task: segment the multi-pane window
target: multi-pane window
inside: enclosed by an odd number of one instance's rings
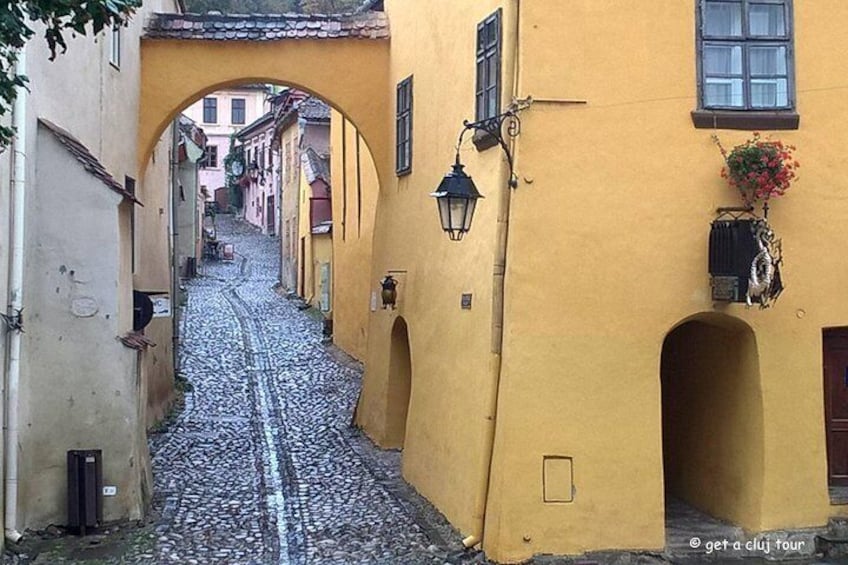
[[[217,123],[217,98],[213,97],[207,97],[203,99],[203,122],[212,124]]]
[[[791,109],[793,105],[791,0],[701,0],[700,44],[701,106],[706,109],[757,110]]]
[[[398,175],[405,174],[411,172],[412,160],[412,75],[397,85],[396,110],[396,171]]]
[[[214,145],[207,145],[203,163],[203,168],[218,168],[218,146]]]
[[[499,10],[482,21],[477,27],[476,72],[476,121],[484,120],[499,115],[501,82],[500,78],[501,42],[501,11]]]
[[[231,102],[231,124],[245,124],[246,120],[246,109],[245,104],[246,102],[244,98],[233,98]]]

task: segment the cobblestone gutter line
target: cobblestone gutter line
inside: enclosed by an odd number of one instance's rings
[[[286,502],[285,485],[291,485],[292,481],[284,482],[281,469],[291,468],[290,464],[282,465],[278,453],[285,459],[286,450],[278,445],[271,423],[276,423],[278,430],[277,439],[280,431],[285,432],[285,422],[278,410],[274,410],[269,400],[271,393],[268,386],[267,377],[271,367],[271,361],[261,333],[250,316],[243,301],[237,294],[234,285],[226,291],[225,296],[231,307],[241,328],[245,351],[249,353],[247,370],[257,412],[260,417],[259,427],[262,441],[263,474],[267,490],[266,497],[268,514],[276,524],[278,551],[278,563],[283,564],[292,562],[299,563],[299,559],[290,560],[288,539],[289,531],[286,516]],[[246,273],[247,259],[242,260],[242,274]]]

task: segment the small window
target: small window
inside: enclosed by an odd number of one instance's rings
[[[241,98],[234,98],[231,102],[231,120],[232,124],[245,124],[246,120],[245,99]]]
[[[115,67],[119,69],[121,64],[121,25],[112,26],[111,32],[110,51],[110,63]]]
[[[476,120],[481,121],[497,116],[500,112],[500,98],[501,82],[500,78],[501,56],[501,11],[499,10],[487,18],[477,26],[476,72]]]
[[[396,174],[401,175],[410,173],[412,164],[412,84],[412,75],[402,81],[397,85],[396,102]]]
[[[700,0],[698,39],[699,55],[699,110],[709,111],[710,116],[705,127],[734,127],[725,122],[733,117],[729,112],[744,112],[735,118],[746,120],[740,129],[781,129],[787,125],[785,117],[795,109],[792,37],[792,11],[791,0]],[[757,124],[751,122],[750,112],[769,112],[771,121],[779,121],[780,125]],[[716,123],[715,112],[723,112],[724,123]],[[776,117],[775,111],[784,113],[783,118]]]
[[[213,97],[207,97],[203,99],[203,122],[211,124],[217,123],[217,99]]]
[[[203,164],[203,168],[218,168],[218,146],[214,145],[207,145],[206,149],[206,153],[204,157]]]

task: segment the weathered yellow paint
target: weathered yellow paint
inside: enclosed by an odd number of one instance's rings
[[[836,0],[794,4],[796,86],[801,129],[772,135],[797,146],[802,176],[787,195],[772,204],[770,221],[783,241],[787,289],[774,308],[763,310],[711,303],[707,267],[707,237],[716,206],[739,205],[738,196],[720,179],[721,157],[710,136],[716,132],[728,148],[750,136],[750,132],[695,130],[689,114],[696,107],[695,12],[693,3],[669,0],[632,4],[602,0],[575,0],[564,7],[542,0],[507,0],[405,2],[385,0],[392,31],[391,44],[349,46],[378,53],[363,73],[341,73],[331,57],[301,68],[288,46],[265,71],[247,72],[245,64],[270,46],[244,46],[228,56],[219,45],[181,44],[194,63],[211,60],[228,71],[160,60],[178,46],[144,45],[149,68],[173,69],[155,85],[175,84],[179,95],[155,95],[142,113],[145,140],[182,104],[222,85],[246,80],[281,79],[324,96],[354,122],[372,150],[380,186],[374,221],[369,289],[390,271],[400,280],[397,310],[378,309],[368,314],[366,373],[356,421],[379,445],[400,445],[396,415],[407,411],[403,440],[403,475],[465,534],[479,536],[488,555],[498,561],[517,561],[538,553],[574,554],[598,549],[660,549],[665,544],[665,487],[753,531],[819,526],[841,509],[828,504],[821,365],[821,329],[848,325],[848,303],[842,299],[848,276],[840,257],[848,201],[841,153],[847,102],[839,78],[848,74],[848,59],[842,56],[848,8]],[[532,95],[538,101],[522,115],[522,134],[514,144],[519,186],[509,194],[504,156],[499,148],[478,152],[468,143],[461,148],[462,159],[482,193],[471,231],[461,243],[450,242],[440,229],[431,193],[450,166],[462,120],[474,118],[476,25],[497,9],[503,9],[502,101]],[[672,394],[698,419],[690,433],[712,434],[692,451],[671,447],[664,456],[675,459],[665,479],[662,423],[674,424],[674,414],[663,412],[661,372],[664,350],[667,360],[681,355],[697,362],[666,365],[667,375],[686,369],[681,391]],[[414,75],[412,173],[398,178],[392,171],[394,85]],[[544,503],[542,470],[545,456],[571,457],[574,487],[571,503]],[[401,318],[408,331],[410,390],[408,404],[390,385],[400,365],[392,360],[392,342]],[[508,220],[503,349],[497,351],[499,300],[495,278],[500,233]],[[341,284],[362,266],[341,257],[352,248],[335,244],[337,314]],[[460,309],[461,294],[473,293],[472,309]],[[343,167],[334,162],[334,190]],[[367,243],[350,254],[366,258]],[[698,465],[715,464],[716,473],[707,474]],[[334,151],[343,137],[333,133]]]
[[[187,41],[152,39],[142,39],[142,64],[138,162],[145,163],[161,133],[180,111],[206,94],[226,87],[247,83],[272,83],[285,84],[315,94],[343,112],[360,130],[375,158],[380,176],[386,175],[390,165],[389,158],[391,129],[387,121],[387,97],[389,93],[387,78],[389,48],[388,41],[340,39],[318,40],[285,40],[261,42],[239,41]]]
[[[413,382],[403,459],[404,475],[466,534],[483,534],[483,547],[495,560],[516,561],[540,552],[572,554],[595,549],[661,548],[664,544],[664,487],[660,366],[664,340],[674,327],[693,316],[717,311],[736,321],[752,354],[739,362],[746,379],[736,385],[715,377],[713,427],[741,436],[705,447],[698,458],[727,449],[722,462],[731,478],[719,486],[689,475],[690,491],[698,482],[713,498],[710,509],[755,530],[822,525],[832,511],[827,498],[821,386],[821,327],[846,324],[848,307],[838,298],[848,275],[838,267],[837,251],[817,253],[822,241],[839,241],[840,218],[848,209],[834,140],[845,135],[833,114],[846,104],[837,87],[845,61],[820,57],[845,41],[837,31],[848,11],[833,1],[795,6],[796,62],[801,130],[774,134],[796,145],[804,166],[799,184],[772,207],[771,221],[784,243],[788,289],[775,308],[763,311],[711,304],[706,267],[707,234],[717,206],[738,204],[738,197],[720,179],[721,158],[707,131],[694,129],[689,114],[696,106],[694,5],[670,0],[638,5],[583,0],[556,7],[541,0],[515,2],[427,3],[386,2],[392,27],[391,83],[414,74],[413,173],[382,185],[375,229],[373,281],[390,269],[405,270],[398,313],[379,310],[371,316],[367,373],[357,421],[380,442],[386,442],[390,338],[394,317],[401,314],[410,328]],[[504,50],[502,99],[531,95],[540,100],[525,113],[515,153],[521,182],[510,199],[503,366],[489,348],[495,299],[491,277],[505,176],[501,151],[463,147],[462,160],[486,199],[479,203],[472,231],[461,244],[450,243],[438,230],[435,207],[428,195],[452,161],[452,146],[463,118],[473,118],[475,25],[498,7],[503,7]],[[541,471],[545,454],[572,457],[576,495],[572,503],[544,504]],[[700,354],[708,361],[724,337],[702,338]],[[733,146],[751,133],[720,131],[724,145]],[[492,417],[497,419],[492,466],[486,444]],[[459,310],[460,293],[474,292],[473,310]],[[741,403],[759,399],[748,413],[733,412]],[[718,390],[732,395],[719,407]]]
[[[848,21],[848,10],[839,2],[795,3],[796,73],[801,129],[772,135],[796,145],[803,165],[801,178],[785,197],[773,203],[769,219],[784,243],[786,291],[774,308],[763,311],[736,305],[712,305],[706,269],[707,235],[716,206],[739,205],[738,196],[720,179],[721,157],[709,136],[716,132],[727,147],[750,137],[750,132],[697,130],[688,115],[696,106],[694,9],[692,3],[669,0],[629,6],[611,2],[579,1],[559,10],[540,0],[521,0],[520,95],[567,101],[585,100],[587,104],[537,103],[524,114],[518,149],[519,186],[513,194],[508,261],[506,330],[495,453],[484,544],[496,559],[517,560],[538,552],[571,553],[603,548],[661,548],[664,544],[662,409],[659,370],[664,338],[677,323],[701,312],[721,312],[750,326],[756,343],[760,378],[742,377],[732,388],[719,374],[711,378],[712,394],[726,391],[725,407],[716,399],[711,425],[730,434],[725,418],[739,402],[761,398],[762,435],[756,440],[757,403],[732,431],[745,436],[746,454],[729,444],[722,464],[739,467],[744,492],[731,493],[700,482],[720,512],[754,531],[823,525],[832,510],[828,502],[822,396],[821,328],[846,324],[848,306],[839,296],[848,276],[838,260],[841,219],[848,211],[845,184],[833,142],[845,136],[839,116],[846,104],[838,80],[848,63],[841,57],[821,56],[846,42],[837,30]],[[574,456],[576,497],[572,504],[546,505],[539,499],[539,464],[544,453]],[[703,356],[721,355],[705,340]]]
[[[331,167],[333,215],[334,221],[333,232],[333,286],[334,290],[333,309],[333,338],[336,345],[357,359],[364,360],[366,353],[369,302],[372,283],[371,269],[375,211],[379,190],[376,169],[372,158],[364,143],[360,142],[359,156],[356,150],[359,137],[356,127],[335,110],[331,114]]]
[[[737,319],[727,316],[696,316],[674,329],[664,340],[661,362],[664,470],[666,494],[683,500],[717,517],[756,531],[762,522],[760,501],[763,491],[763,410],[756,341],[751,329]]]
[[[390,86],[392,96],[397,83],[413,74],[413,158],[411,175],[383,178],[376,211],[371,289],[377,291],[377,282],[389,271],[397,271],[398,310],[378,309],[370,315],[365,379],[356,421],[380,445],[392,444],[392,429],[387,416],[398,408],[392,404],[390,358],[392,328],[398,316],[402,316],[408,328],[412,379],[402,458],[404,477],[439,508],[463,533],[482,537],[497,379],[497,356],[491,352],[494,254],[498,213],[498,187],[507,183],[502,154],[496,149],[478,154],[468,142],[462,149],[463,160],[486,198],[478,207],[471,231],[460,244],[449,241],[440,228],[435,200],[429,196],[453,162],[455,142],[464,119],[474,119],[475,36],[477,23],[503,5],[504,32],[509,39],[504,48],[504,99],[510,98],[515,14],[513,3],[496,1],[454,2],[442,0],[431,2],[385,2],[392,30]],[[473,293],[472,310],[460,309],[462,293]]]

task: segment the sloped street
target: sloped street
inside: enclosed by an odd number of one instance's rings
[[[194,389],[185,395],[185,408],[164,431],[151,437],[155,487],[154,515],[158,516],[154,549],[130,557],[134,563],[439,563],[460,558],[458,533],[399,477],[399,452],[382,452],[349,424],[362,381],[358,365],[322,344],[321,323],[275,291],[278,240],[264,236],[227,216],[217,217],[219,238],[235,245],[236,261],[206,263],[203,275],[187,283],[188,300],[182,325],[181,371]]]

